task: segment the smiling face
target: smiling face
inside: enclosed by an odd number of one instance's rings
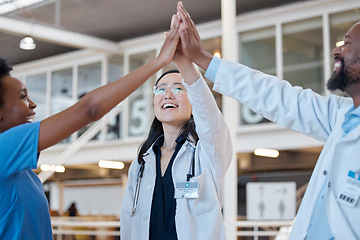
[[[346,34],[344,38],[344,45],[337,47],[333,50],[334,59],[335,63],[334,71],[332,76],[329,80],[327,84],[328,89],[332,91],[338,89],[343,90],[341,91],[349,92],[349,87],[354,84],[360,83],[360,24],[358,23],[353,26]]]
[[[182,76],[178,73],[171,73],[166,75],[157,83],[155,93],[153,100],[154,106],[154,112],[157,119],[164,124],[168,124],[176,126],[180,128],[190,119],[191,115],[192,109],[191,105],[189,101],[187,92],[185,88],[182,84]]]
[[[15,126],[30,122],[34,118],[35,114],[34,109],[36,108],[36,104],[29,99],[28,95],[27,90],[24,84],[19,80],[10,76],[6,76],[1,79],[2,83],[2,88],[4,89],[4,93],[2,97],[3,104],[0,108],[0,132],[3,132]]]

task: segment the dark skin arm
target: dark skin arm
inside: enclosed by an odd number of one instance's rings
[[[66,138],[76,131],[84,127],[92,122],[100,119],[113,108],[122,101],[140,86],[150,77],[162,68],[169,64],[171,61],[179,41],[178,29],[180,24],[176,15],[173,15],[173,23],[160,51],[159,56],[147,64],[139,68],[125,76],[111,83],[96,89],[88,93],[75,104],[67,109],[42,121],[40,125],[38,152],[47,148]]]

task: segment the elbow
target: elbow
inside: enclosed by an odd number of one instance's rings
[[[92,122],[97,121],[101,119],[103,115],[99,112],[101,112],[99,107],[93,106],[94,107],[89,108],[87,112],[87,116],[88,116],[90,122]]]
[[[82,107],[83,111],[88,123],[90,123],[98,120],[102,118],[104,114],[103,113],[101,106],[98,102],[91,98],[84,98],[83,105]]]

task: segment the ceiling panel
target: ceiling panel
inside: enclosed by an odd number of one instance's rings
[[[28,22],[50,26],[61,29],[93,36],[113,41],[118,41],[168,30],[170,20],[172,14],[176,13],[176,0],[69,0],[45,0],[45,1],[1,15],[8,17]],[[38,59],[74,50],[74,48],[65,47],[45,42],[37,41],[37,48],[32,51],[22,50],[18,48],[18,44],[23,36],[17,36],[6,33],[0,30],[0,45],[1,57],[7,58],[10,64],[16,64]],[[187,9],[196,23],[200,23],[221,18],[221,14],[220,8],[221,4],[221,0],[183,0],[183,4]],[[237,6],[237,13],[241,13],[275,6],[294,2],[297,0],[236,0]],[[58,12],[56,6],[60,7]],[[13,4],[17,4],[15,0]]]

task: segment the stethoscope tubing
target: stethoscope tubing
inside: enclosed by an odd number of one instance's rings
[[[142,160],[137,176],[135,191],[134,201],[133,201],[131,217],[133,217],[135,214],[137,208],[140,190],[141,182],[142,179],[145,166],[145,162],[146,161]],[[189,182],[191,178],[195,176],[195,148],[194,150],[191,162],[189,169],[189,171],[186,177],[186,181]]]

